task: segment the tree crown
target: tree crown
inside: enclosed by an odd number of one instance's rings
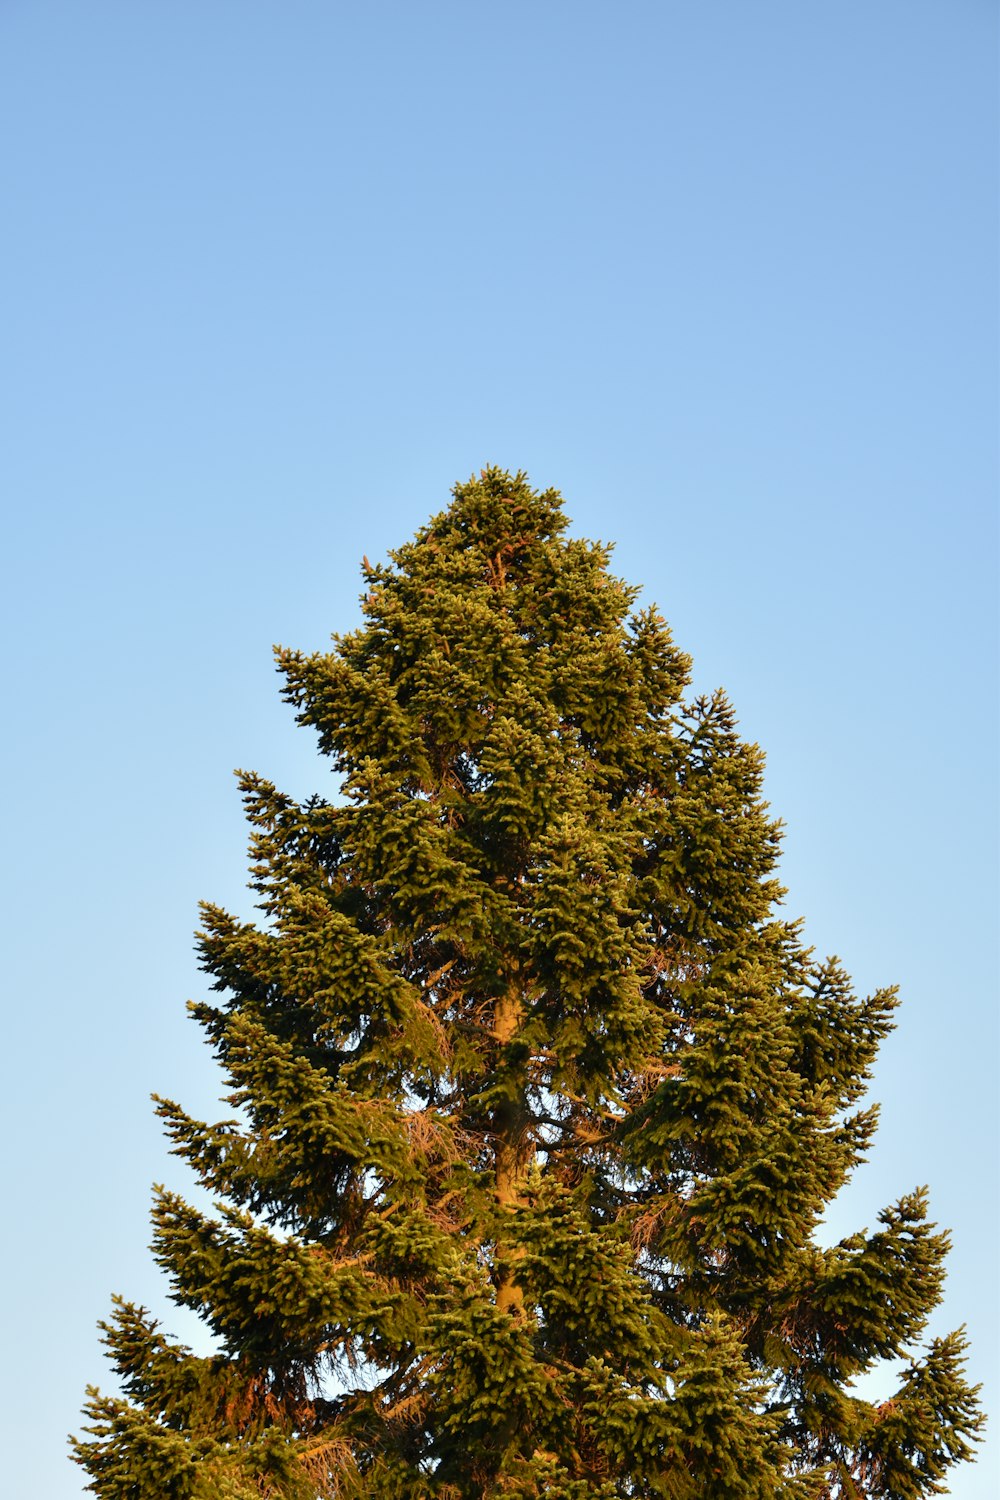
[[[721,693],[684,701],[690,665],[660,616],[609,571],[609,548],[569,537],[559,494],[533,491],[525,476],[488,468],[383,565],[365,564],[364,624],[319,655],[278,651],[287,697],[341,777],[342,796],[297,803],[256,774],[241,775],[262,921],[243,924],[213,905],[203,908],[202,959],[222,999],[193,1006],[229,1081],[235,1118],[206,1125],[169,1100],[157,1101],[175,1150],[221,1201],[215,1219],[162,1191],[154,1209],[154,1252],[179,1302],[197,1308],[217,1338],[219,1354],[202,1360],[162,1336],[142,1310],[122,1302],[105,1333],[124,1388],[120,1399],[91,1394],[89,1436],[76,1449],[99,1496],[489,1497],[913,1497],[938,1493],[949,1464],[968,1456],[981,1417],[963,1376],[959,1335],[915,1349],[940,1292],[947,1239],[928,1224],[920,1191],[885,1210],[879,1228],[824,1249],[814,1234],[824,1210],[870,1147],[877,1112],[860,1104],[896,1001],[891,989],[859,1000],[837,961],[818,962],[777,909],[779,829],[761,798],[762,761]],[[913,1360],[895,1394],[879,1407],[852,1394],[855,1377],[901,1354]]]

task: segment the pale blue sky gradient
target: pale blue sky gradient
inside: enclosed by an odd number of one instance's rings
[[[873,1222],[879,1207],[923,1181],[955,1242],[941,1329],[968,1322],[977,1374],[997,1394],[997,612],[997,6],[984,0],[689,0],[685,3],[127,3],[6,0],[0,7],[3,600],[8,669],[5,1046],[5,1494],[71,1500],[83,1482],[62,1454],[87,1380],[108,1381],[93,1328],[115,1290],[144,1301],[191,1338],[146,1250],[149,1182],[189,1183],[163,1146],[147,1097],[153,1088],[216,1118],[221,1084],[183,1002],[205,992],[190,949],[199,896],[250,913],[234,766],[255,768],[295,794],[331,790],[330,776],[278,697],[271,642],[315,649],[357,619],[358,563],[405,539],[470,471],[497,462],[562,489],[577,533],[617,541],[616,567],[660,603],[704,688],[723,684],[768,758],[767,795],[788,826],[783,877],[817,947],[839,953],[861,988],[898,980],[904,1001],[873,1090],[885,1107],[873,1157],[830,1218],[836,1235]],[[955,1480],[958,1500],[994,1497],[1000,1475],[996,1432],[980,1464]]]

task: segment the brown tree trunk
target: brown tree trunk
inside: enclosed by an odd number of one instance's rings
[[[515,1094],[495,1108],[493,1118],[495,1149],[495,1186],[498,1203],[502,1213],[513,1213],[523,1200],[523,1189],[533,1155],[533,1144],[529,1130],[530,1120],[523,1084],[519,1083]],[[523,1004],[518,990],[513,987],[496,1004],[494,1016],[494,1036],[501,1047],[515,1035],[523,1015]],[[496,1302],[498,1308],[518,1318],[523,1314],[523,1291],[509,1272],[498,1283]]]

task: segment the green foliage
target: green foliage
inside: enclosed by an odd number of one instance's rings
[[[278,651],[287,696],[340,777],[340,796],[297,804],[259,776],[242,774],[259,924],[205,906],[200,951],[220,1001],[193,1006],[229,1083],[230,1119],[200,1123],[169,1099],[156,1101],[174,1149],[219,1202],[212,1217],[158,1191],[152,1246],[177,1302],[200,1313],[219,1351],[203,1359],[165,1337],[142,1309],[120,1302],[105,1332],[121,1395],[90,1394],[76,1456],[102,1500],[348,1500],[608,1500],[629,1496],[679,1500],[914,1500],[940,1492],[949,1466],[968,1457],[982,1418],[963,1376],[960,1336],[918,1345],[940,1294],[947,1238],[929,1226],[921,1191],[885,1210],[878,1229],[824,1249],[814,1238],[821,1215],[870,1147],[877,1112],[858,1107],[896,1002],[892,990],[859,1000],[836,962],[818,962],[776,910],[778,830],[761,799],[762,755],[741,740],[722,694],[684,702],[689,666],[660,617],[608,571],[608,548],[569,538],[558,494],[533,492],[524,477],[486,469],[384,566],[365,565],[364,624],[321,655]],[[853,1394],[855,1379],[899,1357],[913,1362],[878,1406]]]

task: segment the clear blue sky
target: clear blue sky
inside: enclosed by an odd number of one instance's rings
[[[876,1078],[884,1122],[872,1157],[830,1219],[836,1234],[873,1222],[879,1207],[922,1181],[955,1241],[942,1328],[969,1323],[976,1374],[997,1392],[996,560],[997,556],[997,6],[984,0],[661,0],[657,3],[126,3],[5,0],[0,9],[3,601],[8,683],[4,1088],[5,1494],[70,1500],[82,1480],[62,1455],[87,1380],[107,1381],[93,1328],[114,1289],[146,1302],[190,1338],[146,1252],[149,1182],[187,1180],[164,1150],[147,1097],[156,1088],[215,1118],[220,1083],[183,1002],[205,991],[190,949],[199,896],[249,912],[235,766],[252,766],[296,794],[331,787],[311,740],[278,701],[271,642],[314,648],[357,619],[358,563],[409,536],[463,476],[492,461],[562,488],[578,533],[617,541],[617,568],[662,605],[703,686],[726,685],[748,735],[768,751],[768,797],[787,825],[784,879],[817,947],[838,952],[862,988],[898,980],[905,1001]],[[998,1432],[980,1462],[953,1485],[960,1500],[996,1494]]]

